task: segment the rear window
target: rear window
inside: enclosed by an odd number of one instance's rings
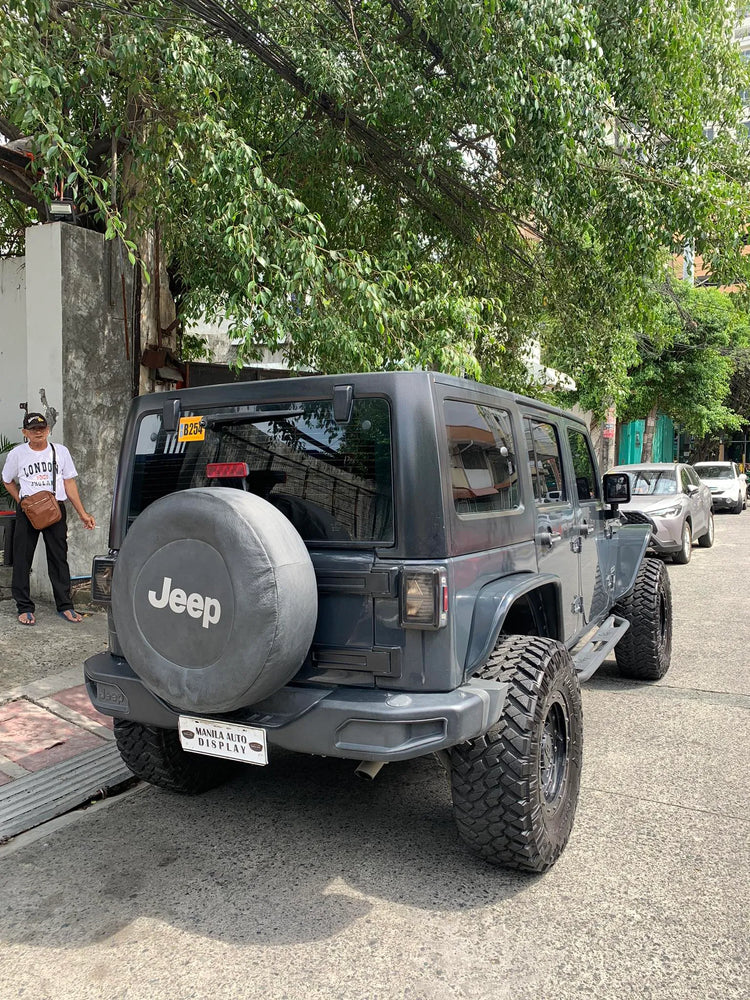
[[[444,412],[448,437],[452,491],[455,509],[459,515],[490,514],[518,509],[520,505],[517,464],[510,415],[507,411],[484,405],[446,399]]]
[[[263,497],[278,508],[308,542],[393,542],[393,508],[390,409],[385,398],[355,399],[349,423],[340,425],[334,420],[331,400],[323,400],[183,410],[179,432],[164,431],[161,412],[144,415],[139,425],[129,507],[129,524],[151,503],[164,495],[190,488],[217,486],[241,489]]]

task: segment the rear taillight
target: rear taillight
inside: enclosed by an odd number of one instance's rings
[[[400,593],[400,626],[427,629],[437,629],[446,625],[448,616],[448,588],[445,570],[438,568],[402,569]]]
[[[94,603],[103,604],[111,603],[112,578],[116,556],[98,556],[93,558],[92,569],[92,599]]]

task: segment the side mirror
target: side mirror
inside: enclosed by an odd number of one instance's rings
[[[685,491],[688,496],[696,496],[699,492],[699,488],[693,484],[689,484],[686,488]]]
[[[626,504],[631,500],[630,480],[628,475],[623,473],[608,473],[603,476],[604,499],[605,503],[613,505]]]

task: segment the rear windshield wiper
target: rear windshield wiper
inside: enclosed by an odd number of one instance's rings
[[[300,409],[293,410],[274,410],[239,413],[221,414],[210,416],[204,416],[205,424],[210,427],[257,422],[267,422],[276,419],[287,419],[304,415],[304,410]]]

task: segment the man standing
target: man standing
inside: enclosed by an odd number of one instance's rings
[[[66,622],[77,623],[83,619],[73,608],[70,573],[67,558],[67,530],[65,500],[69,498],[86,529],[95,528],[95,519],[83,507],[75,480],[77,473],[68,449],[58,443],[52,448],[48,441],[50,430],[44,414],[26,413],[23,422],[23,432],[26,442],[15,447],[9,453],[2,472],[3,481],[17,505],[13,550],[12,595],[17,604],[18,620],[22,625],[35,625],[35,606],[30,595],[30,570],[40,531],[32,526],[19,504],[21,499],[43,490],[53,491],[53,456],[55,464],[55,497],[60,504],[62,519],[42,530],[46,551],[49,576],[58,613]]]

